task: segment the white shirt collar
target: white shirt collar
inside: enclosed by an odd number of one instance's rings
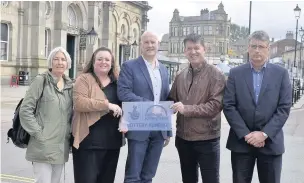
[[[152,67],[152,64],[145,59],[143,55],[142,57],[143,59],[144,60],[146,65]],[[156,66],[155,64],[156,67],[154,68],[159,68],[159,62],[156,58],[155,62]]]

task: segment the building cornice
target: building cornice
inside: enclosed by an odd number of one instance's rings
[[[135,5],[140,7],[141,8],[142,8],[147,11],[151,10],[152,8],[153,7],[149,6],[147,1],[126,1],[128,2]]]

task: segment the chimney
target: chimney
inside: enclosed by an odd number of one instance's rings
[[[286,39],[294,39],[294,36],[292,31],[287,31],[286,35]]]

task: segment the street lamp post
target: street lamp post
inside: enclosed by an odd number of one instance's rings
[[[296,63],[296,58],[297,46],[297,42],[298,26],[298,19],[299,19],[301,14],[301,10],[298,5],[298,3],[296,7],[294,10],[296,21],[296,32],[295,47],[294,59],[294,63],[293,66],[294,64],[292,75],[293,73],[293,88],[292,103],[293,105],[296,102],[297,98],[296,96],[295,98],[295,83],[294,72],[298,72],[295,70],[297,70]]]
[[[88,43],[90,45],[94,45],[96,40],[98,36],[98,35],[94,29],[94,27],[92,27],[91,31],[87,33]]]
[[[90,55],[87,55],[87,59],[84,58],[86,54],[87,46],[92,47],[95,43],[98,36],[98,35],[94,29],[94,27],[92,27],[92,28],[89,32],[85,30],[81,29],[80,38],[80,42],[79,44],[82,63],[83,70],[86,64],[85,59],[86,61],[89,57],[90,59]]]
[[[304,30],[301,26],[301,30],[300,28],[299,33],[301,42],[300,47],[300,59],[302,74],[302,80],[304,77],[304,64],[301,57],[302,57],[302,48],[304,40]],[[302,93],[303,95],[304,89],[304,81],[303,79],[301,87]]]

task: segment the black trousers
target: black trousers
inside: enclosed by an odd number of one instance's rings
[[[114,183],[116,171],[120,150],[121,149],[109,150],[95,150],[77,149],[73,148],[73,155],[74,177],[74,182],[77,183]]]
[[[255,164],[256,160],[257,162],[257,167],[258,175],[260,183],[280,183],[281,172],[282,166],[282,155],[265,155],[257,152],[249,153],[241,153],[231,152],[231,159],[233,174],[233,183],[251,183]]]
[[[220,154],[220,138],[210,140],[202,141],[187,141],[180,138],[176,136],[176,148],[177,148],[180,160],[182,176],[183,183],[198,183],[198,165],[200,168],[203,183],[219,183],[219,176]]]

